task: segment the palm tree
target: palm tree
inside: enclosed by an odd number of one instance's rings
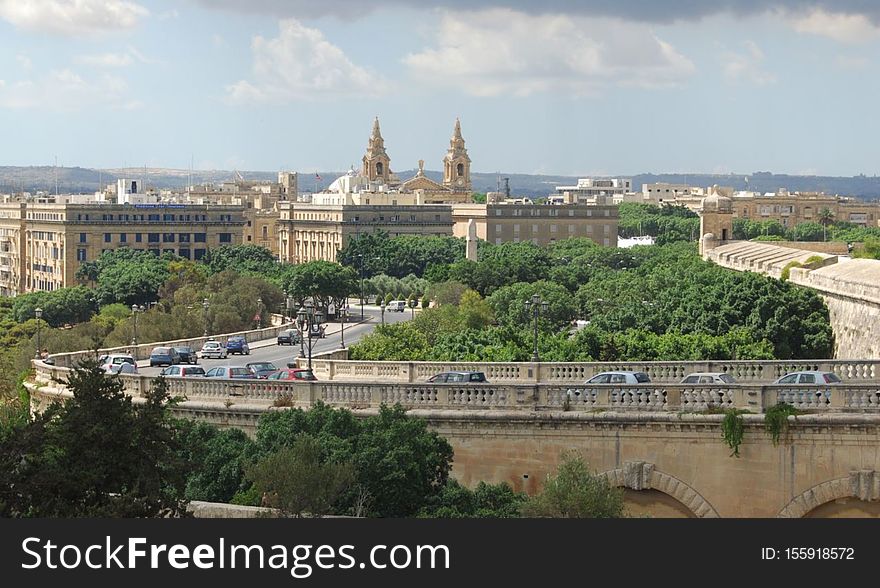
[[[822,208],[818,214],[818,221],[822,224],[823,228],[823,241],[827,241],[827,225],[833,222],[835,216],[833,211],[828,208]]]

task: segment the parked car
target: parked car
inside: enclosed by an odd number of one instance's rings
[[[191,347],[187,346],[175,346],[174,348],[179,354],[181,363],[194,364],[198,364],[198,358],[196,353]]]
[[[228,355],[227,349],[220,342],[213,340],[208,340],[203,345],[199,353],[202,359],[207,359],[211,358],[218,359],[225,359]]]
[[[99,361],[102,368],[106,373],[118,373],[122,365],[127,364],[134,366],[135,370],[134,373],[137,373],[136,362],[131,354],[109,354],[100,356]]]
[[[162,365],[176,365],[180,363],[180,357],[177,351],[172,347],[157,347],[152,350],[150,357],[150,367]]]
[[[284,368],[268,375],[267,379],[270,380],[293,381],[316,381],[317,379],[311,370],[303,368]]]
[[[818,371],[801,371],[786,374],[775,381],[774,384],[797,384],[801,385],[816,384],[837,384],[842,383],[841,378],[832,372]]]
[[[162,370],[161,375],[172,377],[205,377],[205,371],[203,367],[199,366],[193,366],[189,365],[185,366],[177,365],[173,365]]]
[[[251,362],[246,364],[246,367],[253,371],[258,379],[265,379],[272,373],[278,371],[279,368],[272,363],[267,361],[262,361],[258,362]]]
[[[484,373],[480,372],[454,371],[443,372],[430,377],[427,381],[433,383],[488,383]]]
[[[587,384],[628,384],[651,383],[649,375],[643,372],[625,371],[612,371],[596,374],[585,382]]]
[[[693,373],[686,376],[682,379],[681,383],[686,384],[733,384],[737,382],[731,375],[723,372],[717,372],[713,373]]]
[[[391,312],[404,312],[407,307],[406,300],[391,300],[386,306],[386,311]]]
[[[241,366],[221,366],[209,369],[205,374],[205,377],[212,378],[245,379],[256,379],[256,375],[249,368]]]
[[[300,339],[301,339],[299,331],[295,329],[287,329],[279,333],[277,339],[277,345],[292,345],[300,343]]]
[[[243,336],[235,336],[227,339],[226,348],[228,354],[240,354],[249,355],[250,351],[249,346],[246,340]]]

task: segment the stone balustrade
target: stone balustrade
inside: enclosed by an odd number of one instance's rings
[[[636,362],[504,363],[474,362],[406,362],[352,361],[340,358],[321,358],[312,360],[313,371],[320,380],[339,381],[425,382],[429,377],[444,371],[474,371],[485,372],[488,382],[502,384],[512,383],[531,384],[543,383],[554,384],[581,384],[597,373],[618,370],[646,372],[654,383],[678,383],[688,374],[696,372],[722,372],[730,374],[740,383],[769,383],[792,371],[818,370],[833,372],[847,382],[868,382],[880,379],[880,360],[834,360],[686,361]]]
[[[309,407],[319,400],[331,405],[353,408],[376,408],[382,404],[400,404],[406,408],[419,409],[425,408],[463,410],[498,409],[508,410],[597,412],[602,411],[697,412],[737,409],[758,413],[780,402],[786,402],[802,410],[813,412],[851,412],[880,413],[880,382],[816,386],[766,385],[751,383],[722,385],[663,383],[624,385],[616,384],[586,385],[582,383],[521,383],[443,384],[396,382],[378,378],[378,382],[338,381],[295,382],[259,380],[235,380],[204,378],[167,378],[170,394],[186,401],[198,401],[200,405],[229,407],[237,405],[267,409],[273,406]],[[63,394],[68,368],[37,363],[34,389],[38,391],[45,386]],[[154,382],[150,376],[122,374],[121,378],[126,394],[141,398]]]
[[[292,323],[283,323],[277,315],[273,315],[273,323],[278,322],[276,326],[261,329],[213,335],[206,337],[197,337],[171,341],[147,343],[133,346],[131,345],[112,348],[98,349],[97,355],[108,354],[130,354],[137,360],[148,359],[153,349],[160,346],[188,346],[198,351],[208,339],[222,340],[234,336],[242,336],[249,342],[260,341],[277,337],[279,332],[292,327]],[[57,367],[72,367],[83,358],[96,356],[93,350],[54,354],[51,356]]]

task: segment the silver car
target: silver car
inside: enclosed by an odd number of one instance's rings
[[[587,384],[630,384],[651,383],[649,375],[643,372],[625,371],[610,371],[597,374],[585,382]]]
[[[735,384],[736,381],[730,374],[722,372],[715,372],[713,373],[693,373],[686,376],[681,381],[682,384]]]
[[[841,378],[832,372],[820,371],[801,371],[786,374],[775,381],[774,384],[796,384],[801,385],[818,384],[822,385],[829,384],[838,384],[842,383]]]

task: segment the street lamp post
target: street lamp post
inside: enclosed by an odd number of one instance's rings
[[[409,302],[409,305],[411,309],[411,318],[414,319],[414,311],[418,303],[416,299],[412,298]]]
[[[347,306],[342,306],[338,312],[338,316],[340,321],[341,329],[341,348],[344,349],[346,348],[344,338],[344,333],[345,323],[347,319],[348,311]]]
[[[37,347],[35,355],[35,359],[41,359],[41,351],[42,347],[41,342],[41,320],[43,312],[41,308],[37,307],[34,311],[35,313],[35,317],[37,320]]]
[[[361,320],[364,320],[364,287],[363,254],[359,254],[357,255],[359,262],[360,286],[360,298],[361,316]]]
[[[263,302],[261,297],[257,297],[257,310],[256,321],[255,319],[257,329],[262,328]]]
[[[308,337],[308,369],[312,370],[312,348],[313,344],[311,335],[314,327],[319,327],[324,321],[325,316],[322,310],[316,310],[311,303],[307,303],[304,307],[301,307],[297,313],[297,322],[301,330],[306,332]]]
[[[384,317],[386,306],[384,299],[381,302],[380,306],[381,314],[381,323],[383,327],[385,323]]]
[[[538,351],[538,321],[541,312],[547,312],[549,305],[547,302],[542,300],[538,294],[534,294],[530,299],[525,301],[525,308],[527,312],[531,312],[534,318],[534,345],[533,362],[540,362]]]
[[[203,336],[208,338],[209,332],[208,312],[209,306],[209,302],[208,298],[204,298],[202,303],[204,314],[204,331]]]
[[[138,314],[143,312],[146,310],[144,306],[140,306],[134,303],[131,307],[133,318],[133,335],[131,344],[133,347],[137,345],[137,330]]]

